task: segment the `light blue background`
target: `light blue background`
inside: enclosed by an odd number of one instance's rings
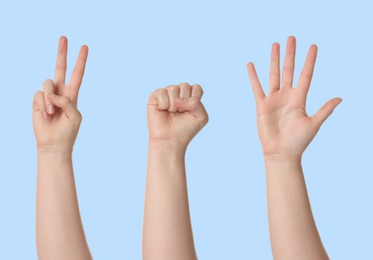
[[[325,124],[304,155],[304,170],[315,218],[324,243],[332,259],[373,259],[372,247],[373,221],[372,119],[373,71],[372,30],[373,18],[369,1],[287,1],[147,1],[106,1],[65,1],[2,1],[0,5],[0,91],[0,128],[0,259],[36,259],[34,222],[35,218],[36,153],[31,123],[31,101],[44,79],[53,77],[59,35],[69,36],[69,76],[81,44],[89,44],[90,52],[80,98],[80,109],[84,117],[74,154],[76,182],[82,216],[88,241],[95,259],[140,259],[143,205],[147,152],[146,104],[149,93],[157,88],[186,81],[201,84],[205,90],[204,103],[210,115],[210,122],[191,144],[187,156],[189,195],[196,247],[200,259],[272,259],[267,224],[264,167],[256,129],[255,106],[245,67],[247,61],[254,61],[263,85],[267,86],[271,42],[279,41],[283,51],[288,35],[296,35],[298,44],[296,62],[298,75],[309,45],[315,42],[319,47],[319,56],[308,100],[308,111],[311,115],[328,99],[339,96],[344,100]]]

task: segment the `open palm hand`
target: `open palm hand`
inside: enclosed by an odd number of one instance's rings
[[[282,85],[280,88],[280,47],[278,43],[273,44],[272,49],[270,73],[270,90],[268,95],[266,96],[260,83],[253,63],[248,63],[248,71],[257,105],[257,122],[259,134],[265,156],[288,156],[300,158],[305,150],[316,134],[323,123],[333,111],[337,105],[341,102],[341,98],[335,98],[329,101],[323,106],[312,116],[308,116],[306,112],[306,100],[312,77],[317,54],[317,48],[314,44],[310,48],[296,88],[293,88],[293,82],[295,51],[296,44],[294,37],[289,37],[287,47],[282,77]]]

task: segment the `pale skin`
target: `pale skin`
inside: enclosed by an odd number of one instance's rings
[[[147,182],[146,186],[143,233],[143,260],[165,260],[170,259],[187,260],[197,259],[193,238],[188,201],[185,164],[185,154],[189,143],[193,138],[206,124],[208,120],[208,115],[201,101],[203,93],[202,88],[198,85],[190,86],[187,82],[182,84],[169,86],[163,89],[156,90],[149,98],[147,115],[149,135]]]
[[[33,102],[33,124],[37,147],[37,189],[36,212],[36,237],[38,258],[47,260],[72,259],[70,260],[92,259],[85,236],[79,210],[73,170],[72,155],[74,144],[83,118],[77,108],[78,95],[84,73],[88,52],[88,47],[84,45],[80,50],[77,61],[68,84],[65,81],[67,62],[67,37],[60,37],[54,81],[46,80],[43,84],[43,89],[35,94]]]
[[[329,259],[321,240],[313,217],[307,192],[301,162],[303,153],[322,125],[342,100],[337,97],[326,102],[313,116],[308,116],[306,112],[306,99],[310,86],[317,54],[317,45],[312,45],[309,49],[297,86],[293,86],[294,65],[296,44],[295,38],[291,36],[288,40],[282,74],[282,82],[280,75],[280,47],[278,43],[273,44],[271,57],[269,94],[265,95],[252,62],[247,64],[247,68],[256,102],[257,112],[257,123],[259,135],[263,150],[266,171],[267,193],[268,217],[271,243],[274,260],[285,260],[299,259],[306,260]]]

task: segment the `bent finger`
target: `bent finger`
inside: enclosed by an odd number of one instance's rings
[[[42,91],[39,91],[35,93],[33,100],[33,112],[36,113],[40,113],[40,116],[45,119],[48,119],[48,115],[46,111],[46,107],[45,103],[44,94]]]
[[[51,103],[60,108],[65,115],[72,123],[76,124],[81,122],[82,118],[81,114],[80,113],[69,97],[65,96],[61,96],[51,93],[48,95],[48,99],[52,102]]]
[[[156,108],[156,109],[164,111],[169,109],[170,105],[169,97],[168,96],[168,92],[166,89],[162,88],[155,91],[150,95],[148,105],[155,106]]]
[[[169,102],[170,100],[170,105],[168,111],[171,112],[177,112],[178,109],[175,103],[175,99],[179,98],[180,93],[180,89],[179,86],[171,85],[166,88],[168,92]]]
[[[53,93],[54,95],[55,91],[55,86],[53,81],[49,79],[45,80],[42,87],[43,89],[45,102],[46,106],[46,110],[49,115],[53,115],[55,112],[55,106],[50,102],[48,98],[48,94]]]
[[[191,97],[197,97],[197,98],[201,99],[204,93],[204,92],[202,88],[199,84],[195,84],[192,86],[192,90]]]
[[[187,98],[191,96],[192,89],[189,83],[185,82],[180,84],[179,85],[180,90],[179,95],[179,97],[182,98]]]

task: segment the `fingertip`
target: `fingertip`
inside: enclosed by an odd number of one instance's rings
[[[54,85],[54,81],[50,79],[46,79],[45,81],[44,79],[43,86],[45,86]]]
[[[53,115],[55,112],[55,105],[51,104],[50,103],[47,107],[47,112],[49,115]]]
[[[62,50],[66,49],[67,43],[68,43],[68,39],[67,37],[63,35],[63,36],[60,37],[59,42],[60,51],[64,51]]]
[[[85,51],[83,52],[88,53],[89,49],[88,45],[85,44],[81,46],[81,51]]]
[[[280,48],[280,44],[278,42],[274,42],[272,45],[272,48],[275,49],[279,49]]]
[[[337,107],[340,103],[341,105],[342,100],[343,102],[342,98],[338,97],[336,98],[335,99],[335,107]]]
[[[249,72],[251,72],[255,71],[255,66],[253,62],[248,62],[247,64],[247,68]]]
[[[292,35],[291,34],[288,38],[288,41],[296,41],[296,37]]]
[[[318,46],[316,44],[312,44],[310,47],[310,50],[315,50],[317,53],[318,49]]]

